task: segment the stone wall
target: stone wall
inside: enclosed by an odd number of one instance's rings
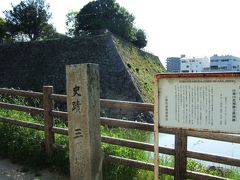
[[[99,64],[100,74],[100,85],[101,89],[100,96],[102,98],[143,102],[140,94],[133,82],[133,78],[126,69],[124,63],[119,55],[113,42],[112,36],[109,33],[104,35],[89,36],[73,39],[70,38],[55,40],[32,42],[17,43],[9,45],[4,45],[0,46],[0,87],[15,88],[26,90],[42,91],[42,85],[54,85],[54,92],[62,94],[66,94],[66,88],[65,65],[71,64],[90,63],[94,63]],[[136,119],[136,116],[139,116],[138,112],[129,112],[121,110],[103,110],[103,114],[107,116],[121,117],[125,117],[129,119]]]

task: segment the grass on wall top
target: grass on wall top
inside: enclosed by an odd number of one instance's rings
[[[118,52],[126,65],[128,69],[128,70],[132,75],[134,79],[136,84],[138,87],[145,102],[153,103],[153,96],[154,98],[153,91],[154,79],[154,75],[158,73],[162,73],[166,71],[162,64],[161,63],[158,57],[151,54],[143,51],[126,42],[123,41],[118,38],[113,38],[115,44],[118,51]]]

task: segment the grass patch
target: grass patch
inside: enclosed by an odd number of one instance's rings
[[[122,40],[119,39],[121,38],[114,38],[114,42],[119,53],[121,57],[125,63],[128,70],[132,74],[139,89],[140,90],[145,102],[153,103],[153,91],[154,77],[157,73],[161,73],[166,72],[166,71],[164,67],[161,63],[158,57],[151,54],[143,51]]]
[[[224,177],[230,179],[240,179],[240,168],[234,167],[227,167],[227,168],[212,166],[207,167],[204,165],[205,164],[194,159],[188,158],[187,166],[187,170],[200,172],[203,173],[218,176]]]

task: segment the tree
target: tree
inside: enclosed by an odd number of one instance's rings
[[[135,39],[134,43],[137,47],[142,48],[146,46],[147,44],[146,35],[144,31],[140,29],[138,31],[137,29],[136,37],[136,41]]]
[[[72,37],[73,36],[74,36],[75,27],[76,23],[76,19],[78,12],[74,11],[69,12],[66,16],[66,20],[67,18],[65,25],[66,23],[67,32],[66,34]]]
[[[45,40],[50,39],[60,38],[64,38],[68,36],[65,36],[67,35],[61,34],[57,32],[56,31],[55,27],[51,24],[47,24],[43,27],[42,36],[41,34],[41,39]]]
[[[136,43],[135,42],[137,33],[134,32],[136,29],[133,24],[135,19],[135,17],[130,13],[123,7],[122,7],[114,0],[98,0],[90,2],[83,7],[77,15],[76,18],[75,26],[75,30],[74,32],[76,36],[80,35],[82,31],[87,31],[96,30],[107,29],[113,33],[130,42]],[[141,38],[145,37],[147,36],[141,36],[143,37]]]
[[[3,41],[6,35],[6,23],[4,19],[0,17],[0,44],[4,42]]]
[[[46,26],[49,26],[48,21],[51,16],[51,13],[47,10],[49,10],[49,5],[45,5],[45,4],[44,0],[23,0],[25,1],[21,1],[18,5],[14,6],[12,4],[12,10],[6,11],[4,12],[6,21],[7,28],[12,37],[16,36],[17,35],[22,34],[26,36],[32,41],[39,39],[41,39],[42,36],[45,32]]]

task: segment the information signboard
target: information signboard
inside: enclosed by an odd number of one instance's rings
[[[159,126],[163,127],[178,128],[191,129],[217,132],[240,133],[240,73],[189,73],[187,74],[160,74],[156,75],[158,90],[158,95],[157,99],[158,107],[158,118]]]

